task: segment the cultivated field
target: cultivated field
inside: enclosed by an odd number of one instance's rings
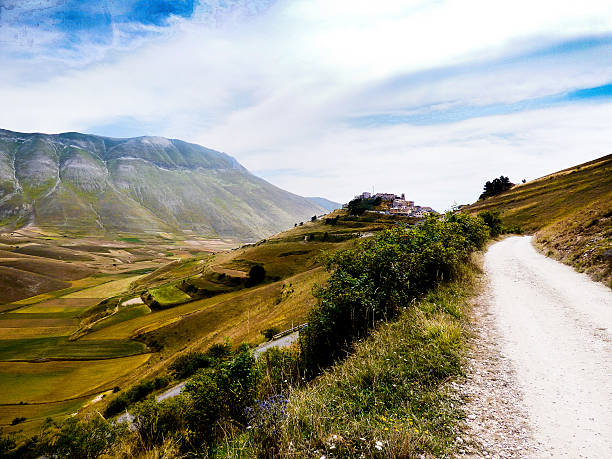
[[[9,431],[33,432],[47,416],[61,417],[77,411],[97,395],[115,387],[126,388],[140,379],[153,377],[163,371],[180,353],[207,349],[211,344],[229,339],[236,345],[242,342],[256,344],[264,341],[261,330],[272,327],[284,330],[302,323],[313,304],[312,289],[328,278],[319,255],[351,244],[363,233],[369,234],[398,222],[390,219],[377,220],[370,216],[357,219],[338,212],[339,220],[309,222],[259,243],[219,252],[221,242],[216,240],[207,251],[205,240],[170,241],[166,238],[148,240],[127,236],[111,241],[42,237],[31,232],[0,237],[3,252],[16,253],[6,269],[18,269],[14,258],[35,263],[43,256],[51,256],[40,263],[69,265],[53,274],[60,287],[21,292],[21,297],[3,298],[0,315],[0,386],[7,388],[0,397],[0,426]],[[264,266],[266,279],[253,285],[249,282],[249,270],[256,265]],[[25,422],[10,427],[11,420],[25,416]],[[102,409],[106,399],[101,400],[95,409]]]

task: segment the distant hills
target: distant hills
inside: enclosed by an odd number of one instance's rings
[[[498,195],[481,200],[463,209],[473,212],[488,210],[499,210],[505,224],[512,226],[520,225],[525,231],[535,233],[536,244],[548,255],[553,257],[589,274],[595,279],[612,287],[612,154],[598,159],[547,175],[524,184],[516,185],[509,190]]]
[[[338,209],[342,209],[342,204],[320,197],[307,197],[308,200],[329,212]]]
[[[111,138],[73,132],[54,135],[22,133],[0,130],[0,229],[6,230],[31,225],[41,228],[76,235],[119,233],[139,234],[165,232],[253,240],[276,233],[316,214],[325,213],[325,208],[307,199],[283,190],[250,173],[229,155],[184,141],[159,137]]]

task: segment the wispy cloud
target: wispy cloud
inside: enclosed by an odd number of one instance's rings
[[[476,0],[389,0],[375,5],[365,0],[222,0],[201,2],[159,2],[181,4],[183,10],[137,13],[145,1],[117,2],[124,10],[79,11],[86,18],[94,17],[91,27],[69,25],[80,17],[63,16],[64,24],[38,28],[12,20],[17,11],[0,8],[0,40],[8,40],[14,30],[34,30],[31,46],[2,47],[0,63],[6,69],[0,77],[0,98],[10,110],[0,111],[0,126],[8,129],[51,132],[78,130],[117,136],[152,134],[182,138],[231,153],[250,169],[293,192],[345,200],[364,187],[404,191],[439,208],[476,198],[482,181],[502,173],[516,179],[527,178],[609,152],[612,140],[601,134],[612,115],[612,13],[606,1],[588,1],[578,7],[568,2],[532,1],[495,2]],[[36,1],[55,5],[52,16],[73,2]],[[59,53],[53,47],[65,43]],[[112,27],[104,25],[110,16]]]

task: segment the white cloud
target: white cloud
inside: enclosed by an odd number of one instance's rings
[[[521,54],[559,41],[612,32],[612,12],[607,1],[529,1],[497,2],[474,0],[418,1],[386,0],[376,4],[363,0],[286,0],[256,16],[235,15],[220,22],[174,20],[173,26],[160,36],[119,51],[91,47],[83,50],[82,67],[68,66],[51,75],[40,75],[51,56],[43,56],[25,63],[5,55],[0,62],[13,70],[0,78],[0,98],[7,109],[0,111],[0,126],[7,129],[45,132],[86,131],[127,118],[139,120],[145,125],[160,127],[156,134],[197,142],[232,154],[253,171],[259,171],[284,188],[305,195],[323,195],[341,201],[370,186],[408,194],[443,209],[451,203],[474,200],[484,180],[503,173],[517,179],[538,175],[609,151],[610,143],[602,133],[612,114],[608,105],[583,105],[468,120],[459,123],[420,127],[404,125],[363,129],[347,126],[347,119],[367,114],[416,110],[427,105],[453,106],[507,103],[609,82],[612,78],[612,54],[586,49],[526,59]]]

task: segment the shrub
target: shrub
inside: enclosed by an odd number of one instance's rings
[[[228,359],[233,354],[231,342],[226,340],[224,343],[215,343],[207,350],[206,355],[210,357],[219,361]]]
[[[253,286],[258,284],[264,281],[266,274],[265,268],[260,265],[255,265],[250,268],[247,282],[247,286]]]
[[[96,415],[89,419],[79,419],[69,416],[63,423],[59,424],[49,420],[44,424],[40,442],[41,453],[49,456],[61,458],[91,458],[98,457],[109,448],[126,430],[125,424],[113,424]]]
[[[276,334],[280,333],[280,330],[276,327],[271,327],[266,329],[265,329],[260,332],[268,341],[272,339]]]
[[[176,437],[179,432],[184,432],[187,425],[187,414],[191,407],[191,400],[187,397],[180,395],[158,402],[154,399],[149,399],[141,402],[134,406],[132,413],[134,417],[134,425],[138,431],[138,435],[143,444],[148,447],[156,445],[160,445],[170,437]]]
[[[11,421],[11,425],[13,425],[13,426],[21,423],[25,421],[27,419],[24,417],[16,417]]]
[[[245,409],[255,401],[260,374],[254,358],[247,346],[242,345],[233,359],[223,362],[217,369],[200,370],[186,383],[185,392],[191,397],[193,409],[189,412],[187,421],[190,430],[194,433],[194,437],[198,443],[211,446],[228,428],[235,428],[236,424],[244,424],[246,420]]]
[[[0,427],[0,457],[7,457],[10,451],[12,451],[16,446],[16,442],[14,436],[14,434],[4,435]]]
[[[198,369],[210,367],[213,362],[213,358],[201,352],[191,352],[179,356],[168,368],[177,379],[184,379],[194,374]]]
[[[106,417],[113,416],[120,413],[132,404],[142,400],[151,393],[156,390],[166,387],[170,381],[169,377],[164,376],[162,377],[158,377],[152,380],[143,381],[137,384],[110,401],[106,408],[104,413]]]
[[[493,210],[481,211],[483,212],[478,213],[478,217],[483,220],[488,227],[490,231],[491,237],[496,237],[504,233],[503,228],[502,221],[500,217],[499,211]]]
[[[308,324],[299,338],[305,367],[311,376],[332,363],[348,351],[353,341],[365,336],[382,320],[388,320],[395,316],[401,307],[406,307],[412,299],[427,291],[443,280],[451,280],[472,251],[481,247],[486,239],[488,232],[482,220],[468,215],[449,216],[442,221],[432,217],[426,219],[423,224],[409,229],[399,228],[388,229],[371,238],[359,241],[353,248],[337,252],[327,259],[327,269],[332,272],[327,284],[314,292],[318,302],[309,314]]]
[[[257,363],[261,377],[261,381],[258,389],[260,398],[265,398],[275,394],[288,392],[291,387],[296,387],[302,383],[303,370],[299,351],[296,347],[282,348],[273,347],[269,349],[259,356]]]

